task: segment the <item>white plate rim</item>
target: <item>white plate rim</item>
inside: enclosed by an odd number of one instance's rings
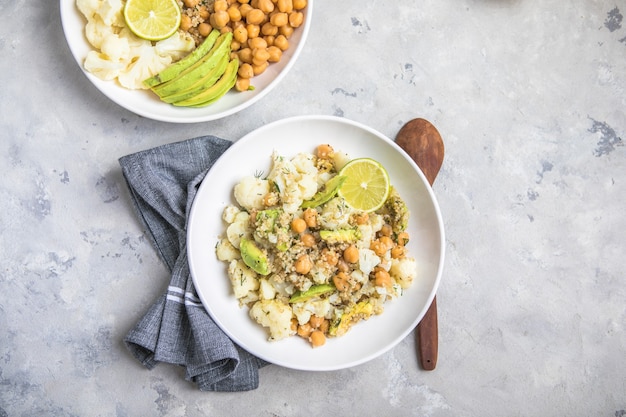
[[[207,173],[208,180],[201,184],[191,208],[189,216],[187,236],[188,260],[192,278],[199,297],[209,314],[220,328],[238,345],[258,357],[276,365],[303,371],[329,371],[348,368],[362,364],[381,355],[394,347],[410,333],[425,314],[435,296],[441,280],[445,255],[445,233],[441,212],[435,195],[425,176],[412,159],[393,141],[379,132],[358,122],[335,116],[306,115],[286,118],[265,125],[249,133],[232,144]],[[201,271],[197,270],[197,260],[201,255],[195,251],[198,246],[192,243],[198,239],[196,224],[200,211],[204,209],[202,200],[204,194],[209,192],[211,175],[232,157],[254,141],[256,137],[281,126],[301,122],[335,123],[369,133],[394,150],[407,164],[411,166],[421,182],[420,186],[428,195],[436,221],[437,231],[434,237],[439,255],[436,265],[432,266],[437,270],[421,309],[413,318],[409,326],[408,324],[383,346],[365,354],[337,363],[332,361],[328,363],[321,362],[309,363],[300,360],[286,359],[267,350],[259,351],[255,345],[243,340],[237,332],[225,325],[221,313],[212,308],[212,300],[207,295],[208,291],[200,280]],[[360,323],[339,339],[349,338],[351,333],[368,325],[369,321]],[[240,315],[247,316],[247,309],[240,309],[231,293],[231,300]],[[266,347],[276,343],[292,343],[293,348],[293,341],[287,340],[276,342],[264,341]],[[249,320],[252,326],[258,328],[259,332],[265,335],[265,329]],[[386,304],[386,310],[395,303],[403,299],[405,296]],[[308,345],[298,337],[290,338],[303,345]],[[259,154],[259,158],[266,157],[269,164],[269,155]],[[326,348],[313,349],[307,347],[312,353]],[[225,273],[226,266],[223,264],[224,280],[228,280]],[[217,236],[211,236],[213,244],[217,242]],[[222,206],[227,202],[222,202]],[[387,311],[382,316],[373,317],[383,317]]]
[[[101,93],[120,106],[140,116],[159,121],[173,123],[197,123],[211,121],[229,116],[245,109],[259,101],[273,90],[285,77],[295,64],[305,46],[311,27],[314,5],[314,0],[308,0],[307,6],[304,10],[305,19],[303,25],[296,29],[289,41],[298,44],[285,51],[280,62],[270,65],[264,73],[254,78],[253,84],[257,87],[254,91],[239,93],[232,91],[212,105],[202,108],[177,108],[161,101],[147,90],[128,90],[118,85],[113,81],[104,81],[84,69],[83,62],[88,51],[92,49],[84,34],[85,19],[76,7],[76,0],[60,0],[60,14],[63,31],[70,50],[80,69],[87,78]]]

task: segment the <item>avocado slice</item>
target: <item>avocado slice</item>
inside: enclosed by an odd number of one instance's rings
[[[269,262],[266,254],[257,246],[253,240],[243,237],[242,236],[240,243],[240,247],[239,247],[244,263],[253,270],[259,274],[264,276],[270,274]]]
[[[353,228],[349,229],[325,230],[320,230],[320,238],[325,241],[330,243],[353,242],[360,239],[361,235],[358,228]]]
[[[336,175],[324,184],[323,188],[313,196],[313,198],[302,203],[301,207],[306,209],[320,206],[324,204],[333,198],[346,180],[347,176],[340,175]]]
[[[290,298],[289,303],[296,303],[306,301],[313,298],[318,297],[327,293],[332,292],[336,289],[332,284],[319,284],[311,286],[308,290],[304,291],[298,291]]]

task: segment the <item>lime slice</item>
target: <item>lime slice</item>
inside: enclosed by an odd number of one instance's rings
[[[385,202],[389,194],[390,184],[388,173],[384,167],[378,162],[369,158],[359,158],[351,161],[342,168],[338,175],[346,176],[346,180],[338,191],[338,195],[344,199],[349,206],[356,210],[367,212],[371,212],[380,208]]]
[[[125,21],[131,31],[139,37],[147,40],[156,41],[165,39],[173,35],[179,28],[181,21],[181,11],[176,0],[127,0],[124,10],[124,15]]]

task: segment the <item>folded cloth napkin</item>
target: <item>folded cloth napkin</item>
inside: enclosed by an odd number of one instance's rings
[[[212,165],[232,143],[213,136],[205,136],[169,144],[122,157],[119,161],[132,198],[133,205],[160,257],[171,272],[168,290],[149,309],[145,315],[127,335],[124,341],[131,353],[145,366],[151,370],[159,361],[183,366],[186,371],[186,379],[195,382],[201,391],[245,391],[257,388],[259,382],[258,369],[268,364],[234,344],[213,321],[200,302],[191,279],[186,250],[186,223],[191,204],[201,182]]]

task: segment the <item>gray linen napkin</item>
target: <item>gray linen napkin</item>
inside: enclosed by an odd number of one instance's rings
[[[232,143],[213,136],[205,136],[169,144],[119,158],[119,162],[131,194],[134,209],[146,228],[160,257],[172,273],[166,294],[160,296],[124,339],[127,348],[149,370],[161,362],[185,366],[185,378],[196,383],[201,391],[243,391],[256,389],[259,383],[258,369],[267,364],[233,343],[213,321],[200,302],[191,279],[186,250],[186,228],[187,216],[198,188],[208,170],[218,158]]]

